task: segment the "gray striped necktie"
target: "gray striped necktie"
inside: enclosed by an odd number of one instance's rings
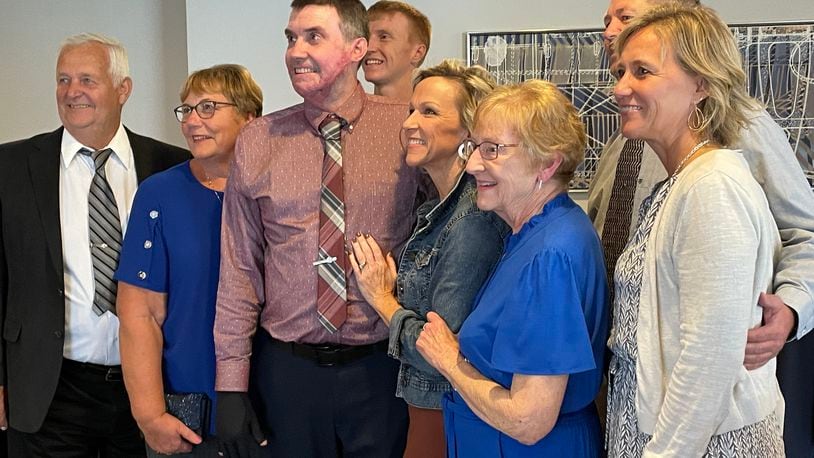
[[[95,173],[92,180],[88,198],[89,230],[95,285],[95,292],[93,306],[93,311],[99,316],[107,311],[116,314],[115,305],[117,289],[117,285],[113,278],[118,262],[121,249],[122,236],[120,219],[115,197],[105,175],[105,165],[112,152],[110,148],[94,151],[82,148],[79,153],[91,156],[94,162]]]

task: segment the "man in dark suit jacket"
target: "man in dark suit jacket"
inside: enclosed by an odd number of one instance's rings
[[[114,310],[92,312],[100,284],[96,277],[92,250],[109,247],[90,240],[88,191],[95,185],[96,164],[89,152],[112,148],[109,158],[98,166],[114,197],[120,224],[124,229],[137,183],[151,174],[165,169],[189,157],[185,150],[132,133],[121,125],[121,111],[132,90],[125,49],[116,41],[96,35],[82,34],[65,40],[57,61],[57,102],[62,128],[21,141],[0,145],[0,323],[3,329],[0,344],[0,397],[0,428],[9,425],[9,446],[13,456],[144,456],[144,446],[132,417],[121,374],[118,346],[118,321]]]

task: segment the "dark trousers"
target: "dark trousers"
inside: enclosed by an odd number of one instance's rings
[[[8,437],[10,457],[15,458],[21,457],[68,458],[145,457],[145,447],[137,426],[130,413],[130,405],[120,373],[109,374],[102,366],[88,365],[64,360],[55,395],[40,431],[33,433],[26,433],[10,428]]]
[[[265,458],[270,456],[266,447],[261,447],[252,436],[247,434],[238,438],[234,441],[227,444],[222,444],[217,437],[211,436],[207,438],[200,444],[193,446],[193,450],[188,453],[179,453],[170,455],[174,458]],[[159,453],[150,448],[148,444],[147,449],[147,458],[160,458],[167,457],[167,455]]]
[[[789,458],[814,458],[814,357],[814,331],[805,336],[801,340],[787,343],[778,356],[777,375],[786,404],[784,428],[784,438],[786,454]]]
[[[170,455],[176,458],[216,458],[220,456],[225,456],[220,454],[220,448],[218,442],[213,439],[208,439],[203,442],[193,447],[192,451],[188,453],[181,453]],[[157,458],[166,457],[167,455],[159,453],[153,450],[148,445],[146,449],[147,453],[147,458]]]
[[[254,405],[261,423],[267,431],[271,456],[278,457],[401,457],[405,448],[408,419],[406,404],[394,395],[399,363],[386,355],[385,351],[378,351],[353,361],[326,367],[300,356],[273,342],[271,337],[261,327],[255,344],[251,375],[255,399]]]

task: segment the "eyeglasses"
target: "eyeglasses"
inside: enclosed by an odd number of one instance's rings
[[[479,149],[482,159],[487,160],[492,160],[496,159],[498,155],[503,153],[505,148],[510,147],[517,147],[521,144],[504,144],[485,141],[477,144],[473,139],[469,138],[463,141],[458,148],[458,156],[465,161],[467,161],[475,150]]]
[[[200,102],[194,106],[183,104],[177,107],[173,110],[179,122],[186,122],[194,109],[198,115],[201,119],[208,119],[214,116],[215,111],[218,109],[218,106],[237,106],[236,104],[227,102],[221,102],[205,100]]]

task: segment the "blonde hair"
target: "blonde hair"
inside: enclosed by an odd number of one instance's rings
[[[496,82],[490,73],[481,66],[465,66],[461,61],[454,59],[446,59],[437,65],[418,71],[413,80],[413,89],[422,81],[431,77],[441,77],[455,82],[461,89],[456,99],[457,107],[460,114],[461,125],[470,132],[473,130],[475,111],[480,101],[495,88]]]
[[[263,99],[262,91],[249,72],[245,67],[235,64],[223,64],[196,71],[189,75],[180,92],[181,103],[192,93],[221,93],[232,102],[240,113],[251,113],[257,117],[261,116]]]
[[[551,161],[558,153],[563,159],[555,175],[564,186],[571,180],[578,165],[583,161],[587,140],[583,124],[576,109],[554,84],[541,80],[528,80],[523,83],[498,87],[482,100],[475,113],[475,125],[480,124],[487,115],[502,122],[518,136],[532,164],[541,164]]]
[[[698,106],[702,114],[699,128],[693,129],[703,138],[708,138],[723,146],[731,145],[739,138],[741,129],[747,124],[749,111],[760,109],[761,105],[747,93],[746,80],[739,51],[729,28],[712,9],[702,6],[687,6],[676,3],[668,3],[654,8],[634,20],[616,39],[616,51],[619,56],[633,35],[646,29],[650,30],[661,40],[662,52],[666,57],[667,47],[673,50],[676,60],[684,71],[703,80],[707,96]]]
[[[108,53],[108,73],[112,81],[114,86],[119,86],[125,78],[130,77],[128,56],[126,50],[118,40],[100,34],[90,33],[81,33],[66,38],[62,43],[60,47],[59,54],[60,55],[69,48],[90,44],[97,44],[104,47]]]
[[[426,48],[424,55],[418,63],[418,67],[422,65],[430,47],[431,35],[431,24],[426,15],[411,5],[401,1],[381,0],[373,4],[367,11],[369,22],[383,16],[401,13],[407,18],[410,25],[410,42],[415,43],[424,44]]]

